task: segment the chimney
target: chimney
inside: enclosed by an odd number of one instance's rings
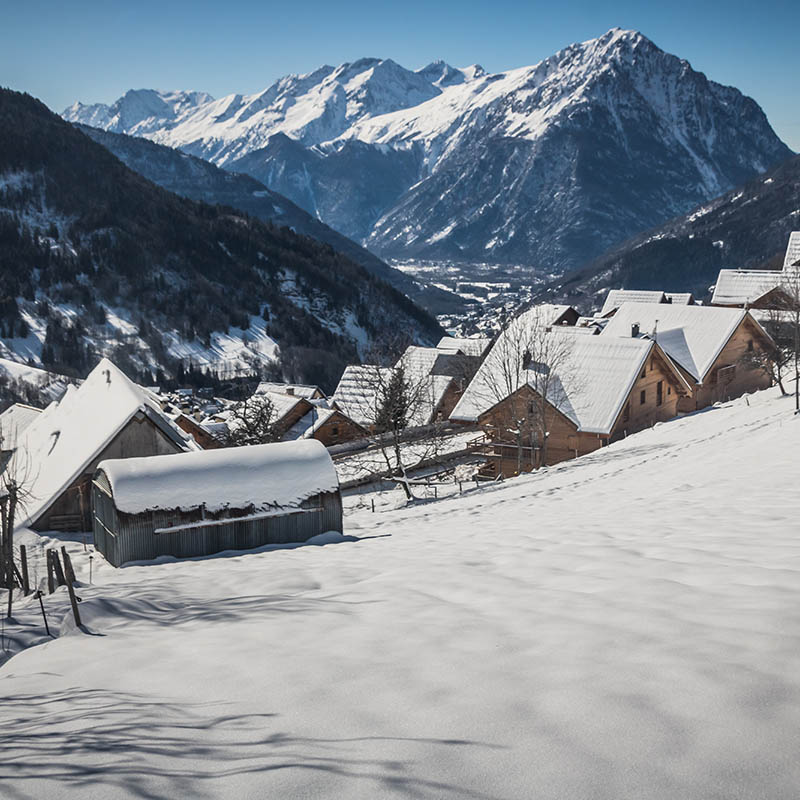
[[[633,323],[631,326],[631,338],[638,338],[640,333],[640,327],[639,323]]]
[[[294,396],[295,392],[295,387],[293,386],[287,386],[284,392],[288,395]]]

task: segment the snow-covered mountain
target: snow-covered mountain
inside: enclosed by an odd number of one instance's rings
[[[66,119],[148,138],[248,174],[288,197],[336,229],[387,257],[524,264],[555,271],[579,266],[617,242],[717,196],[788,157],[792,152],[778,139],[758,105],[735,89],[713,83],[683,60],[662,51],[640,33],[614,29],[599,38],[570,46],[533,66],[490,75],[477,65],[459,70],[439,61],[412,72],[390,60],[367,59],[283,78],[260,93],[212,99],[201,93],[130,92],[110,107],[75,104],[63,113]]]

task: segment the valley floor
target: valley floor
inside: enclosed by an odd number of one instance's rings
[[[344,541],[113,570],[95,556],[94,585],[79,588],[87,633],[70,629],[64,589],[45,599],[60,637],[17,654],[2,666],[0,795],[9,798],[235,797],[246,798],[665,798],[796,798],[800,777],[797,749],[800,726],[800,418],[793,415],[793,402],[772,390],[664,424],[570,463],[451,498],[377,513],[357,509],[347,516]],[[29,600],[15,612],[21,628],[33,632],[39,608]],[[84,582],[89,557],[80,543],[69,543]]]

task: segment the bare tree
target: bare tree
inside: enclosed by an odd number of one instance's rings
[[[267,394],[256,394],[234,405],[228,418],[228,432],[223,441],[226,447],[255,445],[278,441],[280,437],[280,432],[277,426],[277,416],[275,406]]]
[[[407,472],[412,466],[437,457],[441,453],[443,423],[436,419],[437,406],[444,390],[452,378],[430,375],[402,356],[392,367],[374,364],[348,368],[348,376],[352,383],[351,389],[354,408],[344,410],[353,414],[376,434],[375,440],[385,462],[388,472],[402,487],[408,500],[413,498]]]
[[[740,357],[739,361],[744,369],[760,371],[768,376],[773,385],[778,385],[783,396],[788,394],[784,386],[785,371],[793,359],[793,351],[794,333],[791,325],[786,322],[790,315],[785,308],[771,308],[759,313],[759,322],[774,341],[774,346],[760,347],[754,347],[746,352]]]
[[[562,411],[567,404],[566,385],[574,389],[578,378],[570,359],[573,348],[573,335],[562,333],[547,324],[546,307],[534,307],[510,322],[501,333],[489,353],[470,387],[470,392],[487,407],[503,404],[500,427],[495,434],[501,439],[512,439],[517,451],[517,472],[522,471],[524,449],[531,449],[531,467],[537,466],[534,454],[539,451],[538,466],[546,465],[549,430],[554,411]]]
[[[787,348],[789,352],[789,361],[793,363],[794,378],[795,412],[800,414],[800,265],[796,264],[784,269],[784,273],[781,288],[785,296],[784,322],[788,327]]]
[[[0,433],[0,584],[8,590],[7,616],[12,617],[13,591],[16,584],[14,553],[14,532],[18,511],[24,506],[30,475],[29,466],[26,459],[14,446],[14,437],[8,437],[4,442],[2,430]]]

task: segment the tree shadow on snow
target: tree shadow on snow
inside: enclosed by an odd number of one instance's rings
[[[78,687],[41,694],[2,697],[4,725],[0,728],[0,781],[5,799],[14,800],[92,792],[92,796],[153,798],[174,797],[220,797],[221,793],[248,794],[247,787],[257,787],[285,789],[287,780],[296,781],[298,789],[324,775],[341,796],[366,788],[379,796],[487,798],[491,796],[460,786],[415,774],[410,748],[420,745],[433,751],[493,747],[474,741],[396,737],[320,738],[293,736],[280,730],[277,715],[266,713],[224,714],[224,704],[157,701],[136,694]],[[366,754],[382,743],[394,742],[393,753],[409,745],[409,757],[384,759]],[[292,772],[285,776],[271,782],[270,773]]]

